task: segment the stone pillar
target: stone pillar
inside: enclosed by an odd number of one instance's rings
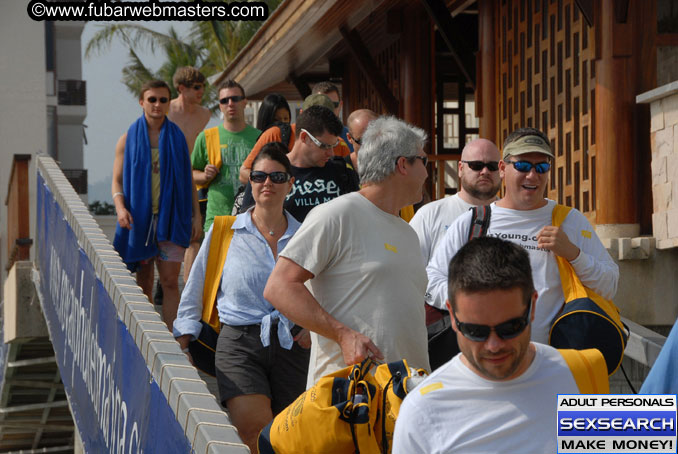
[[[638,103],[650,103],[651,121],[650,125],[651,147],[651,155],[653,207],[652,221],[653,229],[653,235],[656,240],[656,248],[663,249],[678,247],[678,80],[671,83],[637,96]]]

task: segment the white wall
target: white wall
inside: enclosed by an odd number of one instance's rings
[[[2,203],[0,207],[0,229],[2,240],[0,244],[0,282],[3,287],[6,275],[5,268],[7,261],[7,210],[5,204],[13,154],[35,154],[39,152],[46,152],[46,112],[44,30],[44,23],[31,20],[27,15],[26,2],[18,1],[0,0],[0,163],[0,199]],[[29,182],[30,204],[31,238],[35,239],[35,171],[36,165],[34,157],[30,163],[30,178]],[[33,253],[36,247],[31,247]]]

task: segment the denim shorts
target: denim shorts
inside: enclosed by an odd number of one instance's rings
[[[263,394],[270,398],[272,411],[275,416],[283,410],[305,391],[310,353],[310,349],[304,349],[294,342],[291,350],[284,349],[279,344],[276,324],[272,325],[270,338],[271,342],[268,347],[263,347],[260,338],[260,325],[233,326],[222,324],[215,355],[216,376],[221,403],[225,406],[229,399],[242,395],[253,394]],[[301,329],[296,326],[292,331],[293,336]]]

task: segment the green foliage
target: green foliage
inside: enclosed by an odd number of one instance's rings
[[[103,202],[97,200],[89,204],[88,208],[90,212],[94,215],[115,215],[115,206],[105,201]]]
[[[224,70],[262,25],[263,21],[195,21],[191,26],[188,36],[183,38],[179,36],[175,28],[170,26],[167,33],[158,32],[138,24],[123,24],[115,23],[102,26],[87,44],[85,52],[86,58],[99,54],[108,50],[114,40],[121,40],[129,49],[129,62],[122,70],[122,81],[135,98],[144,82],[151,79],[160,79],[166,81],[171,88],[173,97],[178,96],[172,84],[172,78],[177,68],[183,66],[195,66],[208,78]],[[166,60],[157,71],[153,71],[139,58],[138,51],[142,49],[148,49],[153,53],[163,52]],[[214,111],[218,111],[217,94],[212,86],[207,85],[203,103]],[[264,0],[269,8],[269,17],[283,0]]]

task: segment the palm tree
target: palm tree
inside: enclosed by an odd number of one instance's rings
[[[150,79],[158,79],[165,80],[171,88],[173,97],[177,95],[172,83],[172,76],[179,66],[195,66],[208,78],[224,69],[247,43],[256,32],[263,22],[259,21],[196,21],[191,26],[188,40],[180,38],[174,27],[170,27],[167,33],[161,33],[139,24],[110,24],[102,26],[87,44],[85,52],[85,58],[108,50],[114,39],[120,39],[129,49],[130,62],[122,70],[122,80],[130,92],[136,96],[144,82]],[[141,61],[138,54],[139,48],[148,48],[154,53],[158,50],[164,52],[166,59],[156,73]],[[215,87],[208,86],[205,95],[205,104],[217,110]],[[266,0],[270,14],[283,0]]]

